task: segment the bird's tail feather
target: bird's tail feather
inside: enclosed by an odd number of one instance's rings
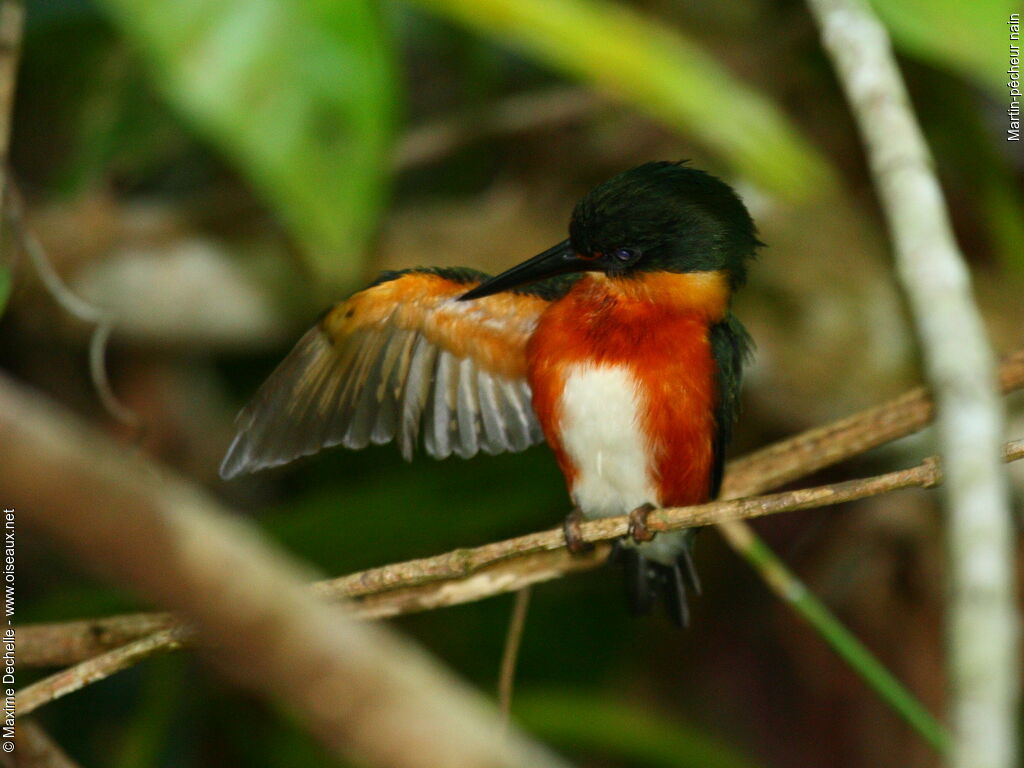
[[[672,562],[668,564],[651,560],[635,547],[625,546],[617,542],[612,558],[624,566],[626,584],[626,598],[631,613],[638,615],[649,613],[659,599],[663,602],[673,623],[682,628],[688,627],[689,617],[688,593],[699,595],[701,590],[698,576],[691,557],[692,539],[688,539],[686,545]]]

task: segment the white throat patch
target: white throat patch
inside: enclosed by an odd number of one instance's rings
[[[568,370],[559,406],[562,445],[577,469],[572,495],[585,517],[604,517],[624,514],[646,503],[658,504],[657,492],[650,480],[649,444],[640,426],[640,405],[643,394],[638,383],[626,366],[578,364]]]

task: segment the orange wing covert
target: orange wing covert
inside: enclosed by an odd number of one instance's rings
[[[507,292],[462,303],[456,298],[477,284],[482,275],[469,282],[432,271],[410,271],[388,278],[334,306],[303,336],[238,417],[238,432],[219,470],[224,478],[275,466],[338,444],[356,449],[397,439],[404,458],[410,459],[421,432],[426,453],[436,458],[522,450],[545,439],[531,406],[531,392],[526,380],[525,346],[548,302],[540,296]]]

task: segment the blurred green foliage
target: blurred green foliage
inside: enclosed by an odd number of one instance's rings
[[[504,44],[510,43],[582,82],[606,91],[661,120],[672,129],[692,134],[728,161],[738,173],[746,175],[781,197],[798,200],[819,192],[833,180],[828,164],[769,99],[728,73],[713,57],[682,33],[626,7],[601,0],[413,0],[420,5],[477,29]]]
[[[144,672],[137,705],[125,724],[117,749],[111,756],[109,764],[112,768],[150,768],[159,763],[168,746],[178,713],[182,707],[187,684],[185,659],[178,655],[167,658],[162,658],[147,666]]]
[[[710,736],[704,729],[685,724],[678,719],[664,716],[641,702],[633,703],[603,691],[564,689],[534,689],[518,694],[514,708],[514,718],[551,745],[567,749],[573,754],[588,754],[614,757],[628,765],[641,765],[656,768],[754,768],[757,763],[734,748]]]
[[[357,274],[384,197],[396,91],[392,52],[377,4],[369,0],[290,2],[286,0],[183,0],[171,4],[155,0],[103,0],[125,35],[150,65],[155,84],[185,117],[235,163],[262,195],[275,206],[309,255],[319,281],[335,286],[345,285]]]
[[[248,188],[275,213],[308,259],[311,291],[353,287],[375,259],[374,239],[387,210],[394,134],[436,118],[483,110],[508,95],[569,83],[613,95],[617,117],[644,112],[687,147],[691,138],[738,176],[791,203],[830,186],[833,164],[844,169],[844,183],[867,189],[845,108],[800,3],[737,0],[737,3],[606,3],[604,0],[34,0],[16,115],[18,173],[26,172],[34,202],[88,198],[100,188],[126,209],[141,197],[172,209],[216,209],[224,194],[245,198],[246,205],[226,206],[238,229],[262,223],[263,210],[252,211]],[[534,733],[582,762],[593,756],[593,766],[852,765],[857,756],[815,744],[818,710],[833,705],[828,725],[843,724],[835,748],[867,742],[843,717],[845,701],[863,694],[874,660],[858,660],[862,677],[831,667],[831,654],[814,668],[814,681],[799,680],[807,649],[820,647],[822,636],[774,610],[753,575],[708,535],[697,553],[709,594],[695,603],[696,630],[677,634],[658,618],[632,622],[621,603],[617,571],[590,573],[539,589],[530,612],[516,697],[516,716]],[[357,453],[335,450],[295,466],[225,487],[213,486],[293,553],[332,575],[550,527],[567,511],[564,483],[547,449],[471,461],[418,459],[408,466],[390,446]],[[899,51],[972,255],[992,253],[1023,268],[1021,195],[1011,166],[986,133],[984,100],[1002,93],[1006,3],[876,0]],[[150,661],[42,712],[45,723],[83,764],[154,765],[335,766],[297,723],[223,685],[184,657]],[[604,116],[559,138],[544,133],[533,145],[488,139],[402,177],[403,204],[443,215],[438,199],[513,178],[543,201],[557,174],[623,163]],[[215,403],[188,403],[203,419],[248,397],[285,350],[265,348],[247,357],[219,355],[219,367],[190,350],[115,351],[115,378],[122,389],[137,384],[136,402],[158,399],[159,382],[176,365],[177,385],[195,375]],[[509,610],[508,598],[409,617],[397,621],[474,685],[492,691]],[[107,614],[141,607],[120,593],[53,566],[45,553],[27,553],[24,560],[37,576],[26,586],[18,617],[24,621]],[[47,370],[46,385],[77,405],[95,399],[87,384],[65,375],[76,343],[31,331],[13,354],[26,377]],[[182,437],[191,427],[179,412],[170,438],[153,450],[161,460],[184,465],[188,447],[201,456],[226,435],[205,423],[198,449]],[[184,225],[172,237],[204,235],[232,245],[238,233],[213,217]],[[896,703],[921,731],[940,743],[942,735],[915,699]],[[863,705],[878,732],[906,734],[875,699]],[[810,535],[772,520],[788,559]],[[189,456],[197,481],[212,483],[213,458]],[[843,703],[830,702],[817,674],[832,672]],[[588,145],[577,157],[552,170],[554,157],[569,145]],[[0,312],[10,294],[10,273],[0,266]],[[778,722],[805,727],[807,732],[760,733]],[[766,252],[763,268],[800,276]],[[795,755],[828,754],[834,762],[800,761]],[[788,422],[773,411],[763,433]],[[724,51],[769,52],[745,61]],[[87,243],[99,235],[84,227],[73,236]],[[487,257],[480,241],[465,248]]]
[[[1011,12],[1020,10],[1020,4],[1009,0],[897,0],[873,0],[872,5],[889,30],[898,49],[911,55],[963,74],[997,97],[1005,92],[1005,71],[1008,65],[1008,29],[1006,23]]]

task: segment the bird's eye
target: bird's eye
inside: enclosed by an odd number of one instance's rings
[[[638,252],[636,250],[627,248],[620,248],[615,251],[614,255],[617,260],[624,263],[632,261],[638,256]]]

